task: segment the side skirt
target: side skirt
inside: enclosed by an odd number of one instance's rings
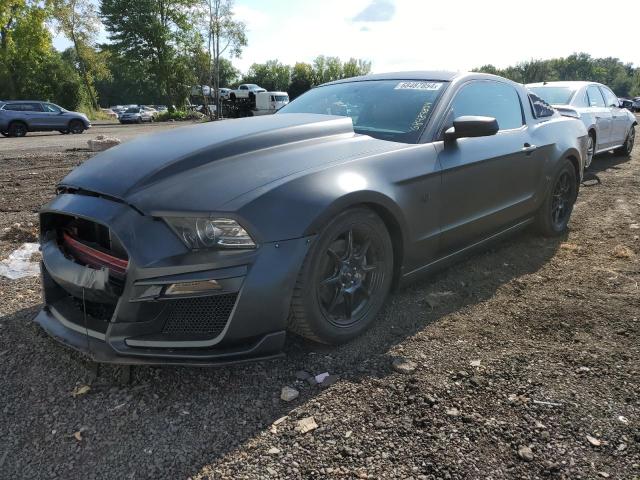
[[[471,254],[486,247],[491,244],[522,230],[535,221],[535,217],[531,217],[479,241],[415,269],[402,275],[400,282],[401,286],[410,283],[424,276],[439,270],[459,261]]]

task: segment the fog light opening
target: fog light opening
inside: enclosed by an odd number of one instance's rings
[[[167,287],[164,293],[166,296],[187,295],[193,295],[207,293],[211,293],[221,289],[221,285],[215,280],[205,280],[201,281],[197,281],[177,283],[172,284]]]

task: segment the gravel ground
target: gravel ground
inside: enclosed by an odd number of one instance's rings
[[[31,321],[41,301],[38,279],[0,280],[0,478],[118,479],[165,478],[262,478],[567,479],[640,479],[640,287],[640,145],[631,160],[607,154],[596,159],[590,181],[582,188],[567,237],[551,241],[525,233],[419,283],[393,294],[373,329],[357,341],[338,348],[324,348],[292,338],[286,347],[286,359],[237,367],[210,369],[140,367],[135,369],[131,385],[119,384],[120,369],[105,366],[97,378],[87,360],[52,341]],[[90,154],[80,151],[7,151],[0,138],[0,259],[37,231],[35,210],[51,196],[56,181]],[[315,374],[326,372],[339,376],[335,384],[323,389],[296,378],[301,370]],[[300,396],[287,404],[279,399],[282,386],[299,389]],[[318,428],[304,434],[295,428],[299,421],[312,416]]]

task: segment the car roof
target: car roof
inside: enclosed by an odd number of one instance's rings
[[[39,100],[3,100],[5,101],[0,101],[0,103],[50,103],[50,102]]]
[[[547,82],[540,82],[527,84],[526,87],[542,87],[549,86],[562,87],[566,87],[576,89],[586,86],[595,84],[602,85],[597,82],[583,81],[551,81]]]
[[[399,72],[395,72],[372,74],[342,79],[326,83],[325,85],[330,84],[343,83],[356,81],[379,80],[423,80],[446,81],[450,81],[457,77],[465,74],[466,73],[447,71],[401,71]]]

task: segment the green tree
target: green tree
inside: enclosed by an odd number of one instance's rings
[[[5,0],[0,3],[0,98],[8,99],[27,98],[36,98],[53,101],[69,109],[76,109],[80,104],[82,99],[80,78],[71,66],[64,60],[62,55],[53,49],[51,35],[48,25],[52,18],[53,9],[50,1],[24,0]]]
[[[276,60],[270,60],[262,64],[253,64],[250,68],[248,72],[243,78],[242,83],[254,83],[259,85],[269,91],[282,91],[287,90],[291,80],[291,67],[283,64]]]
[[[98,109],[98,102],[95,91],[94,82],[95,77],[101,79],[109,76],[109,72],[106,66],[105,58],[95,48],[96,39],[100,24],[100,20],[95,4],[90,0],[55,0],[54,4],[55,8],[54,14],[58,22],[59,30],[72,42],[75,55],[73,61],[83,81],[87,96],[93,109]]]
[[[579,80],[600,82],[607,85],[619,96],[624,96],[640,94],[640,86],[638,74],[639,69],[634,68],[632,64],[625,64],[615,57],[595,58],[586,53],[575,53],[567,57],[544,60],[531,60],[501,69],[489,64],[474,70],[481,72],[499,75],[521,83],[530,83],[544,81],[566,81]]]
[[[288,90],[290,98],[295,98],[310,89],[314,86],[314,73],[313,66],[307,63],[297,62],[292,69],[291,80]]]
[[[347,78],[370,74],[371,70],[371,62],[360,59],[351,58],[343,64],[342,71],[342,77]]]
[[[137,0],[133,2],[126,0],[101,0],[101,16],[111,41],[109,49],[115,54],[124,57],[127,63],[139,71],[142,66],[142,71],[153,80],[157,98],[173,103],[181,103],[187,98],[190,87],[195,82],[195,72],[190,68],[188,55],[189,43],[197,39],[192,19],[198,0]]]
[[[247,45],[246,26],[243,22],[235,20],[233,12],[233,0],[201,0],[206,10],[207,51],[212,64],[209,70],[210,74],[207,85],[213,84],[216,104],[215,115],[218,119],[221,108],[218,92],[221,85],[221,78],[222,56],[226,54],[232,58],[240,56],[243,48]]]

